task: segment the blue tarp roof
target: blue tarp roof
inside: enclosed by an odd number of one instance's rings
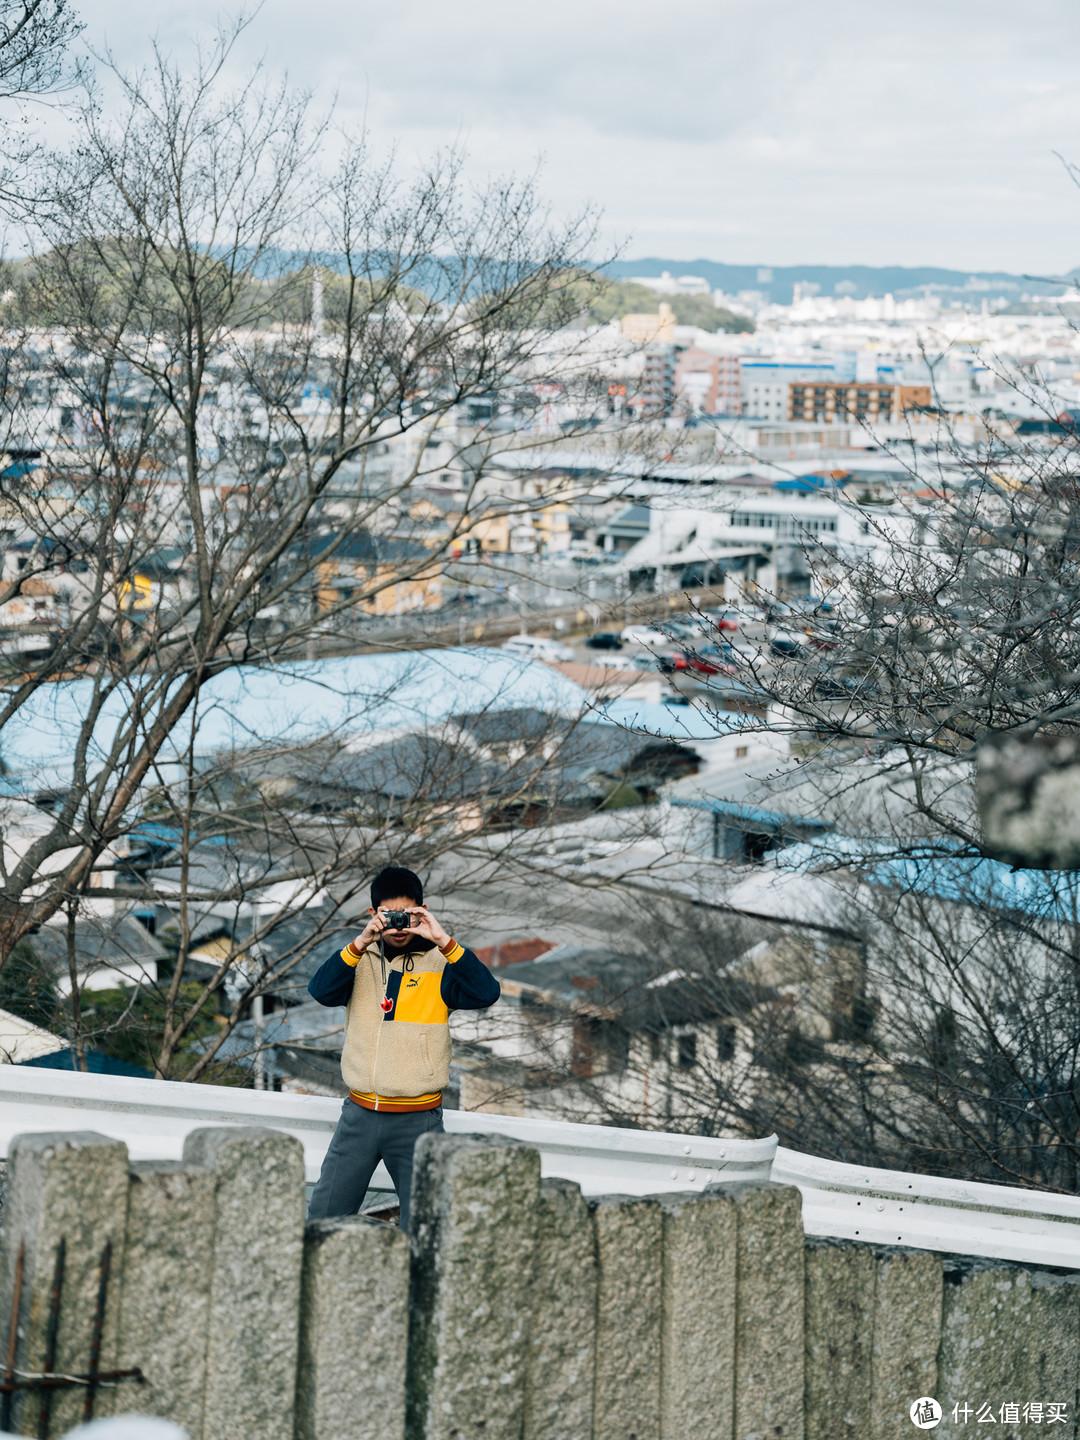
[[[265,668],[240,665],[212,678],[203,689],[196,713],[190,710],[174,736],[178,754],[188,747],[193,713],[197,723],[195,753],[204,755],[267,744],[293,745],[326,736],[344,737],[387,730],[413,730],[440,723],[458,713],[536,707],[558,714],[577,715],[589,707],[585,690],[549,666],[494,648],[456,648],[452,649],[362,655],[291,663]],[[7,774],[28,789],[65,786],[71,773],[73,743],[93,697],[93,681],[78,679],[42,687],[0,733],[0,756]],[[109,698],[98,721],[90,757],[91,773],[112,744],[132,702],[132,692],[123,689]]]
[[[779,830],[798,827],[805,830],[827,832],[833,828],[830,822],[821,819],[796,816],[772,811],[727,800],[710,798],[673,798],[671,803],[675,806],[700,809],[741,822],[769,826]],[[798,846],[781,852],[786,855]]]
[[[1071,920],[1080,915],[1080,877],[1074,872],[1051,872],[1027,869],[1013,870],[1009,865],[984,857],[955,854],[945,842],[927,842],[898,854],[899,843],[886,840],[877,841],[834,835],[825,839],[804,842],[784,848],[775,857],[777,866],[806,873],[841,864],[857,870],[869,883],[955,902],[1026,913],[1056,920]]]
[[[802,475],[777,481],[773,487],[775,491],[784,492],[817,493],[823,490],[841,488],[843,482],[830,477],[813,474]]]
[[[759,726],[760,722],[739,713],[710,711],[694,706],[673,706],[630,699],[616,699],[597,709],[598,716],[626,728],[688,743],[715,740],[748,724]]]
[[[153,1071],[93,1050],[86,1050],[85,1057],[87,1068],[90,1073],[146,1078],[154,1078]],[[68,1048],[16,1063],[27,1066],[74,1071],[79,1069],[73,1049]]]

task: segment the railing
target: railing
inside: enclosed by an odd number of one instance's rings
[[[586,1194],[643,1194],[700,1190],[713,1181],[768,1179],[797,1186],[803,1195],[803,1221],[806,1234],[1021,1261],[1080,1270],[1080,1198],[829,1162],[778,1147],[775,1137],[753,1141],[622,1129],[485,1113],[447,1110],[444,1118],[448,1132],[508,1134],[540,1149],[542,1174],[574,1180]],[[125,1141],[132,1160],[180,1159],[186,1134],[205,1125],[260,1125],[293,1134],[303,1145],[307,1180],[316,1179],[341,1107],[336,1099],[73,1073],[4,1064],[0,1068],[0,1155],[6,1155],[12,1137],[23,1132],[90,1130]],[[372,1187],[390,1190],[390,1179],[380,1165]]]
[[[90,1130],[124,1141],[133,1160],[181,1159],[185,1135],[196,1128],[221,1125],[259,1125],[293,1134],[303,1145],[307,1180],[316,1180],[341,1110],[341,1101],[318,1097],[76,1073],[28,1066],[1,1065],[0,1070],[0,1153],[5,1156],[12,1137],[23,1132]],[[767,1178],[776,1148],[776,1137],[757,1141],[686,1136],[482,1113],[445,1110],[444,1119],[448,1132],[508,1134],[540,1149],[542,1174],[574,1180],[586,1194],[615,1193],[648,1194],[680,1189],[699,1190],[712,1181]],[[391,1179],[380,1164],[372,1181],[373,1188],[392,1190]]]
[[[770,1179],[798,1186],[803,1196],[803,1224],[807,1234],[1033,1263],[1080,1270],[1080,1197],[835,1163],[779,1147],[771,1170]]]

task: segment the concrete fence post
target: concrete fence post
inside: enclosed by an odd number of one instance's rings
[[[207,1167],[214,1175],[215,1229],[207,1336],[207,1359],[201,1440],[237,1440],[248,1435],[263,1440],[293,1440],[304,1216],[304,1170],[302,1145],[294,1138],[271,1130],[248,1127],[203,1129],[188,1134],[184,1149],[185,1164]]]
[[[869,1246],[875,1258],[870,1434],[874,1440],[909,1440],[915,1432],[909,1415],[913,1400],[926,1396],[938,1397],[938,1356],[941,1340],[942,1300],[942,1259],[937,1253]]]
[[[408,1440],[520,1440],[524,1422],[529,1319],[539,1212],[540,1170],[538,1150],[505,1137],[429,1134],[420,1138],[415,1154],[410,1231],[412,1249],[407,1386],[406,1433]]]
[[[1031,1303],[1030,1336],[1027,1346],[1028,1354],[1026,1400],[1038,1402],[1065,1402],[1067,1424],[1054,1427],[1055,1436],[1063,1440],[1074,1440],[1078,1432],[1077,1406],[1080,1401],[1080,1274],[1062,1276],[1039,1271],[1031,1273]]]
[[[591,1216],[577,1183],[554,1178],[541,1184],[531,1309],[523,1440],[591,1440],[596,1346],[597,1265]]]
[[[658,1440],[660,1427],[661,1320],[663,1253],[663,1214],[659,1202],[653,1197],[605,1196],[589,1200],[594,1223],[598,1271],[596,1358],[593,1422],[593,1440]]]
[[[995,1424],[1002,1425],[1001,1406],[1007,1403],[1024,1404],[1030,1397],[1026,1395],[1028,1376],[1027,1352],[1030,1340],[1031,1280],[1029,1271],[991,1261],[950,1258],[944,1265],[942,1326],[937,1397],[945,1412],[941,1429],[950,1432],[977,1423],[977,1410],[985,1404],[991,1407]],[[971,1406],[971,1416],[954,1423],[951,1411],[956,1404]],[[1019,1428],[996,1432],[1018,1434]]]
[[[801,1195],[797,1188],[764,1181],[710,1185],[706,1192],[730,1195],[737,1209],[737,1295],[735,1360],[735,1440],[804,1440],[804,1237],[801,1214]]]
[[[128,1208],[126,1256],[121,1302],[119,1350],[126,1366],[138,1365],[149,1382],[117,1405],[119,1409],[137,1408],[140,1413],[167,1418],[185,1427],[192,1440],[201,1440],[215,1229],[214,1176],[210,1171],[171,1162],[140,1162],[131,1166]]]
[[[403,1440],[405,1423],[405,1383],[408,1323],[409,1243],[400,1230],[359,1216],[309,1222],[305,1231],[297,1401],[296,1440]]]
[[[0,1267],[0,1313],[5,1323],[1,1342],[7,1343],[6,1321],[11,1313],[20,1249],[23,1255],[15,1368],[25,1373],[40,1373],[44,1370],[54,1280],[59,1281],[54,1373],[84,1373],[89,1369],[104,1257],[107,1253],[108,1281],[99,1362],[100,1370],[128,1368],[127,1358],[118,1356],[118,1328],[128,1190],[128,1161],[126,1145],[88,1131],[19,1135],[11,1142],[6,1175]],[[85,1399],[82,1386],[49,1391],[47,1435],[56,1436],[81,1421]],[[37,1392],[15,1398],[12,1423],[21,1434],[38,1434],[42,1395]],[[115,1406],[137,1408],[137,1386],[98,1389],[95,1398],[95,1415],[110,1415]]]
[[[659,1197],[663,1212],[663,1264],[661,1370],[661,1440],[732,1440],[734,1417],[734,1374],[737,1250],[737,1207],[726,1195],[682,1193]]]
[[[869,1247],[856,1241],[807,1239],[805,1249],[805,1416],[806,1440],[866,1440],[872,1418],[872,1344],[876,1258]]]

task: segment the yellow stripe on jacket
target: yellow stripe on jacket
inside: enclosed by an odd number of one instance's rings
[[[407,1113],[417,1111],[424,1111],[436,1108],[442,1103],[442,1091],[410,1098],[400,1097],[384,1097],[374,1093],[367,1093],[350,1090],[350,1100],[365,1109],[383,1111],[390,1113]]]

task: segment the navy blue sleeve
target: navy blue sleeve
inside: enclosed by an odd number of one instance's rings
[[[471,950],[464,948],[463,953],[456,962],[448,963],[443,970],[440,990],[442,999],[450,1010],[477,1010],[489,1007],[500,998],[501,988],[498,982],[486,967]]]
[[[347,1004],[351,996],[355,975],[355,967],[346,964],[339,951],[323,963],[309,983],[308,990],[313,999],[323,1006],[337,1006]]]

